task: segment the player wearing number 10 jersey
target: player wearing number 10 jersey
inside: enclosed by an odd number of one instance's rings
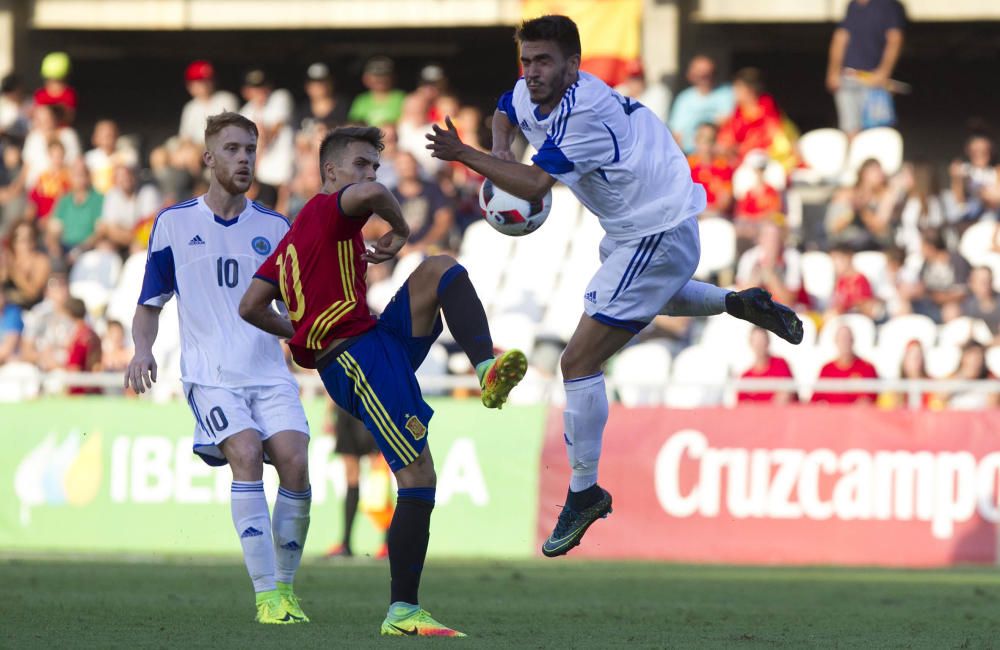
[[[290,228],[285,218],[246,199],[245,193],[252,183],[258,133],[254,123],[235,113],[224,113],[208,119],[204,160],[213,175],[207,194],[169,208],[158,215],[151,234],[144,280],[133,323],[135,354],[126,372],[126,384],[143,393],[156,379],[156,364],[152,352],[161,309],[175,294],[179,304],[182,379],[185,395],[196,421],[194,451],[210,465],[230,465],[233,475],[231,498],[232,516],[256,594],[257,620],[262,623],[307,622],[291,587],[300,560],[308,528],[311,495],[307,464],[308,426],[298,395],[298,387],[287,368],[278,339],[246,324],[238,315],[238,304],[256,269]],[[265,459],[274,465],[281,480],[272,519],[263,490],[262,473]]]

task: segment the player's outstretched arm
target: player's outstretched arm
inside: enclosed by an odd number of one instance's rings
[[[276,336],[287,339],[294,337],[294,328],[289,319],[272,310],[271,305],[274,300],[281,300],[280,292],[276,286],[259,278],[254,278],[241,300],[239,307],[239,315],[246,321],[257,328]]]
[[[381,263],[395,256],[406,243],[409,237],[410,230],[402,214],[400,205],[391,192],[384,186],[376,182],[366,182],[352,185],[343,190],[340,199],[341,208],[346,216],[360,216],[373,213],[387,222],[392,230],[378,239],[373,248],[367,251],[363,259],[370,263]]]
[[[450,118],[446,117],[447,130],[433,124],[433,132],[426,135],[430,143],[426,147],[432,151],[432,157],[444,160],[460,162],[489,179],[500,188],[529,201],[542,200],[557,180],[536,165],[526,165],[487,154],[462,143]]]
[[[161,308],[145,305],[138,305],[132,323],[132,332],[135,353],[125,372],[124,383],[125,388],[131,387],[136,393],[144,393],[147,388],[151,388],[157,377],[157,366],[152,351],[152,347],[158,332],[158,324]]]
[[[491,123],[492,139],[493,144],[491,154],[499,159],[514,162],[515,158],[511,150],[512,145],[516,136],[515,127],[511,123],[506,113],[496,109]]]

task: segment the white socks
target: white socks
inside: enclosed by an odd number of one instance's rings
[[[274,554],[277,568],[275,574],[277,582],[291,584],[300,562],[310,521],[311,487],[300,493],[279,487],[273,513],[273,534]]]
[[[231,509],[233,521],[242,546],[245,563],[256,592],[275,590],[275,553],[272,543],[269,511],[263,488],[263,481],[233,481],[231,489]]]
[[[707,316],[721,314],[726,311],[725,298],[731,291],[714,285],[690,279],[674,296],[659,313],[671,316]]]
[[[608,403],[603,372],[586,377],[564,381],[566,404],[564,411],[564,433],[568,457],[572,473],[570,484],[570,491],[579,492],[596,484],[603,432],[608,416]]]

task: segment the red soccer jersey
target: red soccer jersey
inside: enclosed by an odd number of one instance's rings
[[[366,263],[362,257],[365,251],[361,230],[368,217],[347,217],[340,209],[339,194],[317,194],[303,207],[289,231],[254,276],[277,285],[288,310],[295,332],[289,344],[294,359],[301,367],[316,368],[316,355],[335,339],[356,336],[373,328],[376,321],[369,311],[366,299]]]
[[[833,296],[833,306],[838,312],[845,313],[852,311],[874,297],[870,283],[862,273],[855,273],[850,276],[842,276],[836,280]]]
[[[787,362],[783,359],[779,357],[771,356],[767,367],[761,370],[752,367],[740,376],[743,378],[792,378],[793,376]],[[740,392],[737,397],[738,403],[751,402],[768,402],[774,400],[775,392],[770,392],[753,393],[745,392]],[[791,392],[792,401],[798,401],[794,391]]]
[[[858,378],[863,379],[874,379],[878,377],[877,373],[873,365],[856,356],[853,363],[846,367],[839,366],[836,360],[830,362],[823,366],[819,376],[820,379]],[[817,393],[812,396],[812,402],[824,402],[832,404],[851,404],[866,398],[874,403],[878,396],[874,393]]]

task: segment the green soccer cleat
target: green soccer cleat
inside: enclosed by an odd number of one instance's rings
[[[464,633],[449,628],[438,622],[425,610],[421,609],[404,619],[393,621],[388,617],[381,623],[381,636],[427,636],[450,637],[467,637]]]
[[[256,622],[263,624],[292,624],[300,621],[289,612],[286,608],[282,597],[277,590],[257,593],[257,609]]]
[[[481,384],[482,392],[481,397],[483,405],[487,407],[500,409],[507,400],[509,393],[523,378],[527,370],[527,361],[524,353],[519,350],[512,349],[497,357],[483,376]]]
[[[573,548],[578,545],[589,527],[598,519],[607,517],[612,511],[612,498],[609,492],[601,488],[602,496],[597,502],[580,512],[571,509],[568,504],[564,505],[554,530],[548,539],[542,544],[542,554],[547,557],[554,557],[566,554]]]
[[[277,582],[277,589],[286,612],[294,618],[296,623],[307,623],[311,621],[301,608],[297,596],[295,595],[291,584],[287,583]]]

